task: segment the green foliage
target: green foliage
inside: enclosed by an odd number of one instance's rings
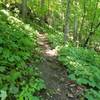
[[[100,27],[99,29],[98,25],[100,22],[100,6],[99,0],[87,0],[89,1],[82,0],[78,1],[72,0],[72,2],[70,2],[70,9],[69,7],[70,13],[70,18],[69,23],[70,27],[68,35],[68,40],[74,41],[73,42],[74,44],[79,43],[78,45],[83,45],[85,42],[90,32],[93,32],[93,36],[90,36],[89,43],[93,45],[93,48],[96,42],[100,44],[100,38],[99,40],[100,34]],[[57,30],[61,32],[64,32],[65,27],[66,13],[67,1],[65,0],[61,1],[63,0],[26,0],[27,4],[27,8],[31,10],[29,12],[25,11],[28,13],[27,16],[31,16],[29,14],[30,12],[33,18],[32,17],[32,22],[34,18],[35,22],[37,19],[43,26],[42,22],[46,22],[50,25]],[[4,0],[0,0],[0,4],[2,2],[5,6],[9,5],[8,10],[11,7],[13,11],[13,7],[14,3],[15,5],[19,4],[21,7],[23,5],[20,5],[23,1],[24,0],[8,0],[6,3]],[[76,27],[77,34],[74,33],[75,25],[75,19],[76,21],[77,27]],[[24,11],[25,10],[19,8],[20,13],[22,14],[22,10]]]
[[[47,35],[49,41],[52,45],[54,47],[63,45],[64,41],[63,40],[63,32],[60,32],[56,30],[51,26],[49,26],[45,25],[44,31],[48,34]]]
[[[0,88],[1,92],[0,96],[2,100],[6,98],[10,99],[14,98],[21,98],[21,100],[30,98],[33,100],[38,99],[37,97],[33,96],[33,94],[43,88],[44,88],[44,83],[40,80],[38,76],[38,72],[33,62],[30,61],[30,59],[35,61],[34,62],[38,60],[37,57],[37,51],[39,51],[38,47],[37,46],[36,31],[33,29],[37,29],[40,32],[44,32],[47,36],[49,41],[52,46],[52,47],[61,46],[64,44],[64,33],[66,22],[65,24],[66,17],[65,17],[67,13],[66,10],[67,0],[7,0],[7,2],[4,1],[6,0],[0,0],[0,9],[2,8],[7,9],[10,13],[18,16],[18,13],[20,16],[27,15],[24,17],[30,18],[26,21],[27,23],[29,19],[33,25],[34,23],[32,22],[39,22],[35,24],[35,28],[29,27],[31,26],[27,24],[27,25],[18,19],[12,16],[10,16],[8,12],[4,10],[0,11]],[[100,27],[99,29],[100,23],[100,0],[76,0],[75,4],[75,0],[72,0],[70,3],[69,29],[69,33],[67,35],[67,42],[71,41],[73,45],[74,44],[78,46],[83,46],[89,36],[89,40],[87,44],[88,47],[96,48],[98,52],[100,49]],[[69,47],[64,47],[60,50],[59,54],[59,60],[63,62],[64,65],[68,66],[69,77],[73,80],[77,81],[78,84],[83,84],[87,86],[87,84],[90,88],[86,90],[85,95],[89,100],[99,100],[100,98],[99,94],[100,88],[100,77],[99,79],[100,71],[100,55],[99,55],[95,52],[91,50],[81,48]],[[27,1],[27,3],[26,3],[22,1]],[[17,8],[16,9],[17,6],[21,6]],[[45,24],[46,21],[48,25]],[[94,34],[89,34],[92,32]],[[76,33],[73,31],[77,31]]]
[[[33,94],[39,91],[43,88],[45,88],[43,80],[42,81],[39,77],[39,72],[35,66],[33,61],[31,61],[29,60],[37,59],[35,55],[39,54],[38,53],[38,48],[35,31],[33,28],[28,25],[24,24],[23,22],[16,18],[12,16],[10,16],[8,12],[4,10],[1,10],[0,13],[0,92],[1,90],[0,96],[1,100],[6,100],[4,99],[10,100],[14,99],[22,100],[26,99],[33,100],[39,100],[37,97],[33,96]]]
[[[0,96],[1,98],[1,100],[5,100],[7,96],[7,95],[6,91],[1,90]]]
[[[62,46],[64,42],[63,39],[63,34],[65,33],[61,32],[60,32],[56,30],[51,26],[48,26],[48,25],[44,23],[44,26],[35,24],[33,24],[35,28],[36,29],[41,32],[45,33],[48,39],[50,44],[51,44],[51,46],[55,48],[57,46]]]
[[[86,87],[90,89],[86,90],[85,95],[86,93],[85,97],[89,100],[99,100],[100,98],[100,92],[99,94],[100,88],[100,55],[98,55],[95,51],[82,48],[81,47],[79,48],[68,46],[66,46],[62,48],[61,49],[59,52],[59,61],[60,61],[65,65],[67,66],[69,75],[69,78],[76,81],[78,84],[88,86]]]
[[[35,81],[31,79],[30,84],[25,86],[19,96],[19,100],[25,100],[23,99],[34,100],[41,100],[39,98],[33,95],[36,91],[40,91],[41,89],[45,88],[44,81],[40,79],[36,79]]]
[[[85,97],[89,100],[99,100],[100,98],[100,90],[98,91],[99,90],[89,89],[87,91],[86,89]]]
[[[29,8],[33,11],[32,12],[36,13],[38,17],[42,17],[47,14],[48,10],[48,5],[45,4],[49,2],[44,0],[42,4],[42,1],[38,0],[28,0],[28,4]],[[34,7],[33,5],[34,3]]]

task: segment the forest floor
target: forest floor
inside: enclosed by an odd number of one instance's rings
[[[74,84],[76,83],[70,80],[68,80],[67,76],[67,72],[66,68],[62,65],[61,64],[57,59],[57,52],[56,50],[51,48],[46,36],[44,33],[39,33],[37,34],[38,38],[38,42],[40,46],[42,51],[41,52],[41,53],[43,57],[43,61],[38,65],[40,66],[38,66],[41,73],[41,77],[45,82],[46,86],[46,90],[41,93],[42,96],[44,100],[81,100],[78,98],[80,91],[81,87],[76,85],[78,84]]]

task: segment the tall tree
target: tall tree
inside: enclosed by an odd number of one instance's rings
[[[84,0],[83,1],[82,6],[83,4],[83,10],[81,18],[82,19],[80,23],[79,33],[78,40],[80,43],[81,45],[82,37],[82,32],[85,21],[86,13],[86,1]]]
[[[74,3],[74,10],[75,8],[74,15],[74,35],[73,33],[74,40],[76,44],[77,46],[78,44],[78,33],[77,35],[78,27],[78,19],[77,12],[77,8],[78,4],[77,6],[77,0],[75,0]]]
[[[68,41],[67,40],[67,36],[69,32],[69,23],[70,11],[70,0],[67,0],[66,3],[66,10],[65,21],[65,25],[64,38],[64,42]]]
[[[22,16],[23,20],[25,20],[27,16],[27,0],[22,0]]]

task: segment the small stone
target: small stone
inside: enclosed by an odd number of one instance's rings
[[[75,87],[76,85],[75,84],[71,84],[70,87]]]
[[[68,97],[74,98],[73,97],[75,96],[73,94],[69,93],[68,92]]]
[[[57,91],[60,92],[61,92],[60,88],[58,88]]]

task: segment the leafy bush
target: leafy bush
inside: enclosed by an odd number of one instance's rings
[[[60,61],[68,68],[69,78],[76,81],[79,84],[85,85],[87,88],[87,90],[85,92],[85,97],[89,100],[100,100],[100,55],[99,55],[94,51],[82,48],[81,47],[79,48],[69,46],[69,47],[66,46],[62,48],[61,49],[59,52],[59,61]]]
[[[32,61],[35,56],[38,52],[37,53],[38,48],[36,38],[35,32],[33,28],[32,28],[28,25],[26,25],[22,22],[16,18],[12,16],[9,16],[9,13],[4,10],[3,10],[1,11],[0,12],[0,94],[1,100],[5,100],[7,97],[7,100],[17,100],[15,99],[22,100],[29,98],[27,99],[33,100],[33,98],[35,98],[34,100],[38,97],[33,96],[34,94],[35,93],[39,91],[43,88],[45,87],[44,84],[43,79],[42,81],[39,77],[39,72],[35,66],[33,61]],[[31,62],[30,60],[31,58]]]

